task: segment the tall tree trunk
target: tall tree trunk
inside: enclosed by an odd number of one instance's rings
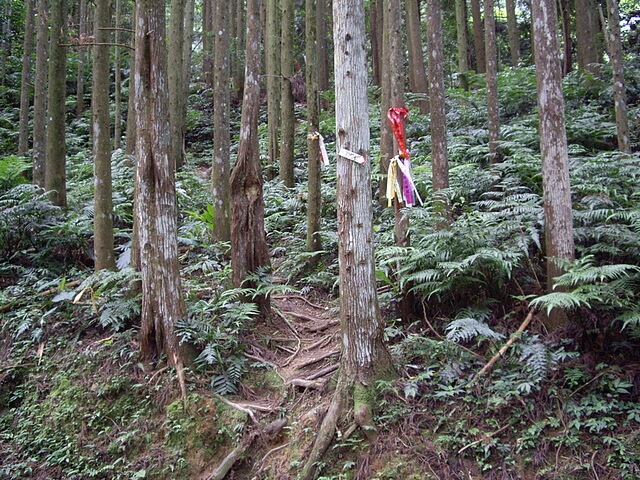
[[[599,27],[597,3],[596,0],[575,0],[576,49],[579,68],[593,73],[597,73],[597,64],[602,63],[602,47],[598,39]]]
[[[449,180],[445,102],[444,72],[443,68],[444,62],[441,11],[441,5],[440,0],[427,0],[427,8],[429,13],[428,34],[429,66],[431,118],[430,123],[432,151],[432,178],[433,190],[436,192],[449,187]]]
[[[33,143],[33,182],[37,185],[44,188],[45,184],[46,127],[47,74],[48,54],[47,48],[48,40],[48,0],[37,0],[37,8],[38,14],[37,21],[36,44],[36,61],[34,91]]]
[[[279,5],[279,0],[266,0],[266,22],[265,45],[265,58],[267,93],[268,150],[268,156],[270,167],[268,174],[269,178],[274,178],[279,159],[280,105],[280,41],[279,24],[278,19],[280,18]]]
[[[26,0],[25,7],[25,22],[23,46],[21,81],[19,133],[18,150],[18,155],[26,155],[29,148],[29,109],[32,86],[31,77],[31,58],[33,53],[34,27],[34,0]]]
[[[328,20],[331,16],[331,0],[318,0],[316,7],[316,22],[317,56],[317,63],[318,91],[324,91],[329,89],[329,80],[331,67],[329,55],[328,40],[328,27],[332,23]]]
[[[182,88],[181,117],[183,120],[183,137],[186,136],[186,121],[188,113],[191,80],[192,78],[192,58],[195,16],[195,0],[186,0],[185,6],[184,29],[182,53],[183,57],[182,68]]]
[[[177,243],[177,213],[175,183],[175,163],[170,154],[171,141],[169,125],[166,121],[169,113],[169,100],[165,35],[165,4],[154,0],[136,0],[136,43],[134,74],[136,119],[137,123],[136,162],[135,219],[138,226],[138,238],[142,287],[141,338],[141,354],[144,362],[148,365],[159,360],[162,354],[166,354],[169,363],[176,367],[180,376],[184,360],[175,331],[175,324],[186,316],[186,310],[182,295]],[[184,388],[184,378],[180,382]]]
[[[84,46],[78,47],[77,60],[76,85],[76,118],[80,118],[86,109],[84,100],[85,92],[86,62],[87,64],[87,52]],[[78,19],[78,33],[81,44],[85,42],[82,40],[88,36],[88,23],[87,4],[86,0],[80,0]]]
[[[382,76],[383,44],[384,4],[384,0],[372,0],[370,3],[370,38],[372,65],[372,83],[381,87],[382,81]]]
[[[294,184],[294,153],[295,128],[294,101],[291,82],[295,80],[293,41],[294,31],[294,0],[282,0],[281,31],[281,82],[280,129],[281,133],[279,178],[285,186],[292,188]]]
[[[135,62],[135,58],[131,63],[132,63],[129,76],[129,93],[127,111],[126,138],[125,151],[126,155],[132,155],[136,152],[137,130],[136,132],[137,126],[135,102],[133,68]],[[131,43],[134,48],[132,52],[135,52],[135,46],[136,38],[135,31],[137,31],[137,23],[136,19],[137,11],[134,6],[134,10],[132,13],[132,28],[134,32]]]
[[[466,0],[456,0],[456,10],[457,40],[458,62],[458,73],[459,85],[462,90],[469,90],[468,74],[469,66],[469,53],[468,49],[469,45],[467,14],[467,7]]]
[[[45,188],[49,193],[50,199],[55,205],[66,206],[66,175],[65,118],[66,82],[66,50],[63,45],[66,41],[66,20],[67,4],[66,0],[51,0],[51,10],[49,52],[47,115],[48,119],[46,137],[45,170]]]
[[[171,0],[171,12],[169,30],[168,80],[169,94],[169,115],[171,131],[171,155],[175,162],[177,170],[181,168],[184,162],[184,155],[185,117],[183,117],[183,104],[185,100],[183,65],[184,55],[184,30],[185,0]]]
[[[112,213],[113,209],[112,192],[111,154],[109,104],[109,34],[107,30],[110,24],[110,0],[96,0],[94,12],[94,36],[96,44],[93,48],[93,70],[92,103],[94,171],[94,244],[95,270],[115,269],[113,220]]]
[[[484,29],[481,10],[481,0],[471,0],[471,6],[473,25],[474,45],[476,64],[476,73],[485,73],[486,69],[485,50],[484,41],[485,43]]]
[[[120,47],[119,47],[121,36],[120,28],[121,20],[121,0],[115,0],[114,25],[115,29],[114,36],[115,48],[114,59],[114,141],[113,145],[115,150],[120,149],[122,137],[122,92],[121,63],[122,59]]]
[[[233,89],[232,88],[233,100],[238,102],[243,98],[244,78],[244,64],[240,61],[246,46],[246,12],[244,0],[236,0],[232,3],[235,7],[235,15],[233,19],[234,35],[236,48],[232,50],[231,65]]]
[[[574,239],[572,219],[572,209],[568,163],[568,151],[565,126],[564,107],[557,27],[556,5],[554,0],[540,0],[532,3],[532,15],[533,19],[540,136],[542,164],[545,228],[545,238],[547,262],[547,287],[549,291],[553,290],[554,279],[563,273],[561,261],[574,259]],[[547,327],[553,330],[567,321],[563,311],[556,310],[546,319]]]
[[[561,20],[563,44],[563,74],[566,75],[573,70],[573,52],[572,29],[572,11],[571,13],[572,0],[560,0],[558,12],[561,16]]]
[[[486,61],[486,87],[488,127],[489,139],[489,163],[495,163],[499,161],[499,151],[500,129],[497,84],[497,53],[496,34],[494,4],[493,0],[484,0],[485,35]]]
[[[418,0],[405,0],[406,16],[406,29],[408,33],[407,37],[409,54],[409,88],[411,92],[428,95],[428,85],[422,46],[422,40],[421,21]],[[423,115],[429,113],[429,102],[425,99],[417,100],[416,104]]]
[[[608,24],[608,38],[609,56],[611,61],[613,76],[613,83],[615,114],[616,119],[618,147],[620,151],[627,153],[631,152],[629,137],[627,106],[621,38],[620,25],[620,17],[617,0],[607,0]]]
[[[213,236],[215,241],[229,241],[231,237],[230,183],[230,104],[230,82],[229,65],[230,61],[229,40],[229,3],[222,1],[215,1],[214,29],[216,33],[214,49],[214,83],[213,104],[214,110],[213,129],[212,200],[215,220]]]
[[[308,160],[307,228],[306,233],[306,251],[311,252],[320,251],[322,247],[320,231],[321,219],[321,157],[319,125],[319,116],[320,112],[318,80],[319,72],[315,67],[318,63],[318,39],[315,19],[317,14],[317,4],[324,0],[306,0],[305,9],[306,20],[305,24],[306,86],[307,108],[307,123],[308,127],[307,138]],[[310,259],[310,267],[314,266],[317,260],[315,257]]]
[[[202,0],[203,17],[202,22],[203,34],[203,65],[202,70],[204,83],[208,86],[211,86],[213,82],[214,34],[213,29],[214,7],[214,0]]]
[[[0,20],[2,26],[0,36],[0,87],[0,99],[4,97],[6,91],[7,65],[7,61],[11,54],[11,44],[10,35],[11,37],[12,2],[5,2],[3,6],[2,17]]]
[[[520,52],[518,28],[515,4],[515,0],[506,0],[507,27],[508,31],[509,45],[511,64],[514,67],[518,65],[520,58]]]
[[[337,162],[338,241],[340,272],[340,315],[343,343],[339,380],[332,401],[319,429],[315,442],[300,475],[303,480],[314,478],[318,463],[333,438],[337,423],[343,410],[353,401],[353,417],[367,437],[373,440],[376,434],[372,416],[372,407],[375,397],[374,382],[391,371],[391,362],[382,340],[382,328],[376,291],[373,246],[370,142],[367,88],[367,73],[364,5],[362,0],[334,0],[334,29],[337,148],[339,152],[344,149],[364,157],[364,163],[359,164],[339,154]]]
[[[248,275],[270,265],[269,254],[264,226],[264,210],[263,187],[259,150],[258,133],[258,121],[260,104],[261,44],[261,36],[259,0],[247,0],[247,25],[245,81],[239,144],[237,161],[231,175],[231,203],[232,215],[231,238],[231,251],[232,279],[234,286],[238,287],[242,285]],[[260,310],[266,314],[270,308],[270,301],[268,297],[259,299]]]

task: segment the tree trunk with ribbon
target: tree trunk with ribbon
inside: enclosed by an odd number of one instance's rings
[[[362,0],[334,0],[334,25],[337,145],[338,150],[337,177],[338,240],[340,272],[340,318],[343,342],[340,373],[333,399],[320,427],[313,446],[299,478],[309,480],[316,476],[319,461],[331,442],[341,415],[352,403],[354,420],[363,430],[364,435],[373,440],[376,434],[372,411],[375,395],[375,381],[392,373],[391,359],[382,341],[382,327],[376,290],[373,245],[370,141],[369,130],[364,6]]]

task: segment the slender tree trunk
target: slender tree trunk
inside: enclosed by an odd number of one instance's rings
[[[36,61],[34,91],[33,145],[33,182],[37,185],[44,188],[45,184],[46,127],[47,72],[48,54],[47,48],[48,40],[48,4],[47,0],[37,0],[37,7],[38,13],[36,39]]]
[[[168,80],[169,94],[169,115],[171,130],[171,155],[175,162],[177,170],[181,168],[184,162],[184,154],[185,119],[183,115],[183,103],[186,102],[184,88],[183,57],[184,34],[185,0],[171,0],[171,12],[169,30]]]
[[[599,30],[598,12],[596,0],[575,0],[576,49],[579,68],[593,73],[597,73],[597,64],[602,63],[602,47],[597,37]]]
[[[261,42],[261,30],[259,0],[247,0],[247,25],[245,81],[239,144],[237,161],[231,175],[231,203],[232,215],[231,238],[231,251],[232,279],[234,286],[238,287],[242,285],[248,275],[270,265],[269,254],[264,226],[264,211],[263,188],[258,139],[258,120],[260,104]],[[267,297],[259,299],[260,310],[265,314],[270,310],[270,301]]]
[[[32,89],[31,74],[31,58],[33,53],[34,27],[34,0],[26,0],[25,7],[25,25],[23,45],[23,50],[21,80],[20,109],[19,137],[18,146],[18,155],[26,155],[29,149],[29,114],[30,98]]]
[[[307,118],[308,129],[307,136],[308,160],[308,181],[307,214],[306,248],[308,252],[316,252],[322,249],[320,232],[321,218],[321,158],[319,124],[319,116],[320,112],[318,80],[319,72],[315,67],[318,63],[318,42],[315,18],[317,14],[317,4],[318,0],[306,0],[305,9],[306,19],[305,26],[306,48],[305,46],[306,62],[305,68],[306,74]],[[310,268],[317,262],[315,257],[310,260]]]
[[[110,0],[96,0],[94,14],[94,37],[97,44],[93,48],[93,75],[92,98],[94,172],[94,245],[95,270],[115,269],[113,220],[112,213],[113,209],[112,192],[111,153],[109,103],[109,34],[106,29],[110,24]]]
[[[476,73],[486,73],[485,48],[485,37],[481,9],[481,0],[471,0],[471,7],[473,24],[474,42],[476,65]]]
[[[192,81],[192,56],[194,32],[195,12],[195,0],[186,0],[185,6],[184,29],[182,55],[183,53],[182,72],[182,88],[181,117],[183,120],[183,137],[186,136],[186,121],[188,113],[191,79]],[[185,151],[182,156],[186,156]]]
[[[428,95],[428,85],[422,46],[422,42],[421,21],[418,0],[405,0],[407,29],[408,35],[407,35],[409,55],[409,86],[411,92]],[[429,113],[429,102],[425,99],[420,99],[416,103],[423,115]]]
[[[77,55],[76,92],[76,118],[80,118],[86,109],[84,100],[85,92],[86,62],[87,64],[87,51],[85,47],[79,47]],[[87,4],[86,0],[80,0],[78,20],[78,34],[81,41],[88,36],[88,23]]]
[[[66,20],[67,4],[66,0],[51,0],[51,10],[49,52],[47,115],[48,119],[46,137],[45,170],[45,188],[49,193],[50,199],[55,205],[66,206],[66,175],[65,118],[66,82],[66,50],[63,45],[66,41]]]
[[[563,273],[561,260],[572,260],[574,256],[574,239],[572,219],[572,209],[568,163],[568,151],[565,126],[564,107],[557,27],[556,5],[554,0],[541,0],[532,3],[532,12],[534,33],[536,70],[542,165],[545,224],[545,238],[547,262],[547,287],[549,291],[553,290],[554,279]],[[563,312],[556,310],[547,319],[547,328],[555,329],[567,321]]]
[[[328,20],[331,16],[331,0],[318,0],[316,7],[317,16],[315,17],[317,21],[316,30],[317,45],[318,49],[317,56],[318,74],[318,91],[325,91],[329,89],[329,78],[332,65],[330,63],[328,43],[328,27],[332,23]]]
[[[175,163],[170,154],[171,141],[169,125],[166,121],[169,113],[169,100],[165,36],[165,4],[154,0],[136,0],[136,43],[134,73],[136,119],[137,123],[136,163],[135,219],[138,226],[138,237],[141,272],[142,296],[141,329],[141,355],[147,365],[159,360],[163,353],[167,355],[168,362],[176,367],[180,375],[184,360],[175,331],[175,324],[186,316],[186,310],[182,295],[177,243],[177,213],[175,183]]]
[[[278,164],[279,157],[280,107],[280,41],[279,24],[278,19],[280,18],[279,5],[279,0],[266,0],[266,24],[265,47],[265,58],[267,93],[268,150],[268,156],[269,162],[272,167],[268,173],[269,178],[273,178],[275,173],[273,170]]]
[[[216,33],[214,49],[214,104],[212,186],[212,200],[214,211],[214,241],[229,241],[231,237],[231,217],[229,184],[230,180],[230,150],[231,146],[230,135],[230,84],[229,65],[230,61],[229,42],[229,6],[227,2],[215,1],[214,29]]]
[[[364,6],[362,0],[334,0],[334,28],[337,148],[339,152],[344,149],[364,157],[364,163],[359,164],[343,156],[338,155],[337,174],[338,231],[340,275],[340,315],[343,343],[340,374],[332,402],[322,422],[312,449],[299,476],[304,480],[314,478],[317,472],[318,464],[333,438],[341,413],[352,401],[354,418],[367,437],[374,440],[376,433],[372,417],[372,405],[375,399],[374,382],[391,371],[391,362],[382,340],[382,328],[376,291],[373,246],[370,143],[367,88],[367,74]]]
[[[431,118],[430,124],[432,151],[432,178],[433,190],[436,192],[449,187],[449,179],[445,101],[444,74],[443,66],[444,62],[441,11],[440,0],[427,0],[427,8],[429,12],[428,34],[429,66]]]
[[[467,7],[466,0],[456,0],[456,14],[457,36],[458,64],[459,85],[461,89],[468,90],[469,88],[467,73],[469,69],[469,64],[468,59],[469,55],[468,48],[469,44],[467,14]]]
[[[127,111],[126,138],[125,151],[126,155],[132,155],[136,152],[137,130],[136,132],[137,127],[135,101],[134,90],[135,88],[133,74],[134,59],[131,64],[129,79],[129,93]],[[132,13],[133,18],[132,25],[132,30],[137,31],[137,24],[136,17],[137,13],[135,7]],[[135,50],[136,35],[134,34],[131,43]]]
[[[563,74],[566,75],[573,70],[573,52],[572,29],[572,14],[571,10],[572,0],[560,0],[558,12],[561,16],[561,20],[563,44],[563,53],[564,51],[563,60],[564,60],[563,67]]]
[[[11,40],[10,42],[11,24],[12,2],[6,2],[3,6],[3,14],[0,20],[2,27],[0,38],[0,86],[2,87],[0,90],[0,99],[4,97],[6,89],[7,65],[7,61],[11,54]]]
[[[617,132],[618,147],[620,151],[627,153],[631,152],[629,137],[629,133],[624,69],[620,27],[620,17],[617,0],[607,0],[608,24],[608,35],[609,56],[611,60],[613,75],[613,81],[614,101]]]
[[[233,51],[231,59],[231,65],[233,84],[233,97],[234,101],[239,101],[243,98],[244,78],[244,66],[240,57],[245,50],[246,44],[246,15],[245,4],[244,0],[237,0],[234,2],[235,8],[235,17],[233,18],[234,28],[234,35],[236,47]]]
[[[518,28],[515,4],[515,0],[506,0],[507,27],[508,31],[509,45],[511,64],[514,67],[518,65],[520,58],[520,52]]]
[[[203,80],[207,86],[211,86],[213,82],[213,63],[214,51],[213,53],[214,43],[213,21],[214,13],[214,0],[202,0],[203,16],[203,66],[202,70],[203,74]]]
[[[383,44],[384,4],[384,0],[372,0],[370,3],[370,38],[372,65],[372,83],[381,87],[383,73],[382,75]]]
[[[113,145],[116,150],[121,148],[122,132],[122,89],[121,66],[121,51],[119,46],[121,37],[120,27],[121,13],[121,0],[115,0],[115,10],[114,15],[115,19],[114,28],[115,26],[114,39],[115,44],[114,63],[114,141]]]
[[[489,163],[495,163],[499,161],[499,150],[500,130],[498,101],[497,80],[497,56],[496,33],[494,9],[494,4],[493,0],[484,0],[486,64],[487,111],[488,121],[489,143]]]
[[[293,37],[294,33],[294,0],[282,0],[281,31],[281,88],[280,121],[281,140],[280,149],[279,177],[285,186],[292,188],[294,184],[294,152],[295,128],[294,101],[292,89],[292,81],[296,73],[294,67]]]

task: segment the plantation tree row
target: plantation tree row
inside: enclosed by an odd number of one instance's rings
[[[214,214],[212,241],[230,242],[233,285],[247,287],[247,277],[271,265],[264,223],[263,180],[278,177],[287,188],[295,187],[295,132],[301,115],[297,105],[306,104],[308,189],[306,246],[310,253],[320,251],[322,133],[336,136],[338,236],[340,267],[340,316],[344,342],[340,378],[334,399],[303,472],[304,478],[313,478],[317,462],[329,444],[339,416],[351,402],[356,423],[373,436],[370,387],[378,377],[391,374],[391,363],[382,341],[375,279],[371,171],[380,170],[378,201],[395,206],[395,241],[400,248],[412,245],[407,207],[417,203],[409,175],[397,173],[411,166],[403,129],[409,107],[430,116],[431,194],[436,197],[441,225],[449,224],[453,213],[446,194],[449,184],[446,88],[485,89],[489,169],[502,161],[498,73],[510,66],[535,64],[544,205],[547,290],[575,256],[562,78],[575,67],[599,76],[602,63],[611,63],[618,150],[630,153],[621,15],[616,2],[534,0],[529,8],[512,0],[501,2],[418,0],[276,0],[220,1],[170,0],[108,1],[29,0],[22,2],[4,0],[0,46],[0,101],[20,109],[20,126],[15,152],[33,159],[33,182],[45,188],[54,204],[66,206],[65,129],[69,116],[82,117],[90,109],[94,168],[94,269],[115,269],[111,153],[123,143],[136,164],[132,263],[142,275],[141,351],[149,366],[165,355],[178,371],[184,393],[183,366],[192,360],[192,351],[178,343],[174,326],[186,314],[179,271],[176,173],[189,159],[188,103],[191,84],[212,92],[211,202]],[[371,154],[369,104],[372,84],[380,88],[380,157]],[[335,132],[319,132],[321,107],[335,110]],[[568,321],[561,309],[553,309],[545,322],[550,330]],[[263,153],[258,138],[262,107],[266,112],[267,144]],[[407,287],[401,302],[403,316],[414,314],[415,304]],[[240,129],[233,131],[231,111],[241,108]],[[257,299],[263,314],[268,315],[271,301],[266,295]],[[231,133],[239,133],[238,154],[232,153]],[[387,176],[396,166],[396,176],[387,186]],[[479,85],[472,71],[483,74]],[[20,51],[20,61],[8,61]]]

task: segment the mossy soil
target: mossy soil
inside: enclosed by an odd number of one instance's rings
[[[97,329],[76,330],[71,324],[51,325],[40,343],[21,342],[3,332],[0,374],[0,478],[5,479],[207,479],[233,450],[251,437],[251,443],[227,474],[228,479],[295,479],[308,454],[334,390],[331,374],[317,378],[316,388],[296,386],[292,379],[303,379],[339,361],[334,352],[339,335],[330,310],[311,307],[304,300],[287,299],[280,306],[289,323],[276,316],[247,337],[247,351],[252,362],[238,394],[222,399],[211,393],[207,372],[187,371],[188,397],[182,400],[174,370],[162,367],[147,373],[138,361],[137,333],[133,329],[113,334]],[[432,340],[421,350],[393,349],[400,378],[378,384],[374,422],[379,432],[373,445],[361,431],[353,428],[353,411],[345,413],[319,471],[322,479],[599,479],[640,478],[640,406],[638,402],[640,369],[632,362],[623,367],[595,364],[583,356],[555,372],[543,385],[528,392],[518,392],[516,383],[508,383],[512,365],[500,364],[492,376],[472,387],[445,381],[446,367],[469,368],[449,358],[428,377],[415,375],[418,362],[424,366],[441,357],[445,348]],[[273,434],[266,432],[266,426],[282,418],[287,425]],[[319,329],[323,322],[331,327]]]

